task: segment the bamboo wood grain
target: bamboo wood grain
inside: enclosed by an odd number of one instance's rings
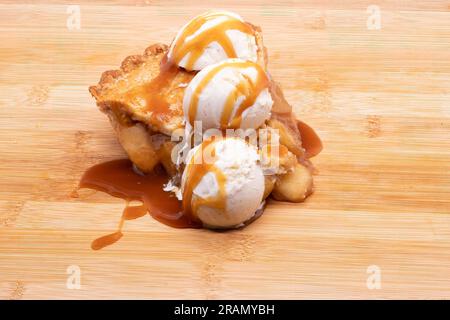
[[[197,1],[187,3],[178,1],[78,1],[81,7],[81,30],[69,31],[66,27],[66,8],[73,1],[0,1],[0,299],[38,298],[450,298],[450,7],[447,1],[384,1],[380,2],[382,30],[366,30],[368,1],[230,1],[226,6],[220,1]],[[116,67],[125,56],[139,53],[153,42],[169,43],[179,27],[191,17],[207,9],[224,7],[236,11],[248,20],[262,27],[269,53],[271,73],[281,84],[298,117],[314,127],[324,140],[324,152],[313,160],[319,171],[316,177],[316,193],[303,204],[271,202],[264,216],[244,230],[220,233],[203,230],[178,230],[167,227],[148,217],[126,223],[124,236],[119,243],[98,252],[90,250],[90,241],[115,230],[123,205],[120,200],[102,194],[85,191],[77,198],[70,197],[85,169],[94,164],[124,156],[105,117],[96,108],[86,88],[97,82],[102,71]],[[81,268],[81,290],[66,289],[66,268],[75,264]],[[369,265],[377,265],[381,270],[381,290],[369,290],[366,285]]]

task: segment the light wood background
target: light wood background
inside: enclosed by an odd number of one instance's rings
[[[38,298],[363,298],[450,298],[450,3],[446,1],[384,1],[380,0],[320,1],[234,0],[223,6],[221,1],[0,1],[0,299]],[[102,71],[117,67],[125,56],[142,52],[145,47],[154,42],[169,43],[179,27],[192,16],[212,8],[226,8],[237,12],[250,21],[262,27],[270,56],[270,71],[281,83],[298,116],[317,130],[324,142],[324,151],[314,161],[319,170],[316,180],[317,192],[304,204],[271,203],[263,217],[244,230],[224,233],[201,230],[178,230],[167,227],[147,217],[126,223],[125,234],[119,243],[98,252],[90,250],[91,240],[115,230],[123,205],[122,201],[100,193],[85,192],[77,199],[70,196],[84,170],[94,164],[124,156],[105,116],[98,111],[87,89],[97,82]],[[66,26],[68,4],[80,4],[82,29],[69,31]],[[381,30],[367,30],[367,9],[371,3],[381,8]],[[81,290],[71,290],[66,287],[67,268],[74,265],[81,269]],[[381,272],[381,288],[373,291],[367,288],[367,267],[378,266]]]

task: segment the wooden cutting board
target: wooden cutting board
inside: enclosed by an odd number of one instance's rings
[[[446,1],[379,1],[381,29],[372,30],[374,10],[369,1],[231,1],[226,6],[262,28],[269,52],[271,73],[281,84],[298,117],[313,126],[324,140],[324,151],[313,160],[318,169],[315,194],[303,204],[271,202],[263,216],[244,230],[219,233],[203,230],[176,230],[161,224],[148,217],[126,223],[124,236],[119,243],[100,251],[90,250],[91,240],[115,230],[123,205],[122,201],[100,193],[85,192],[78,198],[70,197],[84,171],[95,163],[125,157],[105,116],[98,111],[87,89],[98,81],[102,71],[117,67],[126,55],[141,53],[151,42],[169,43],[179,27],[191,17],[208,9],[224,7],[221,1],[74,1],[80,5],[81,29],[68,30],[67,21],[77,9],[69,6],[73,1],[11,1],[0,2],[0,299],[41,298],[431,298],[450,298],[450,4]],[[81,289],[71,286],[79,270]]]

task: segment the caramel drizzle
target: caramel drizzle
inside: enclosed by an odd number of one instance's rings
[[[214,165],[216,154],[214,139],[210,139],[204,141],[192,157],[185,170],[187,170],[186,175],[185,187],[183,191],[183,211],[191,217],[196,218],[196,213],[199,207],[203,205],[223,210],[225,213],[226,205],[226,191],[225,187],[226,183],[226,176],[219,168]],[[205,198],[193,198],[193,192],[207,173],[213,173],[216,179],[219,188],[217,195]],[[206,161],[205,156],[209,152],[211,156]]]
[[[185,69],[192,70],[195,63],[209,45],[213,42],[217,42],[223,49],[229,58],[235,58],[237,56],[232,43],[226,33],[229,30],[238,30],[247,34],[255,34],[252,26],[232,16],[227,16],[228,19],[221,22],[204,31],[187,41],[187,38],[195,34],[204,23],[225,15],[221,12],[208,12],[193,19],[185,28],[175,43],[173,49],[171,59],[178,65],[187,54],[190,54]]]
[[[222,113],[220,121],[220,129],[224,129],[231,128],[236,129],[240,127],[242,120],[242,116],[243,112],[253,105],[261,92],[269,86],[269,80],[265,72],[260,65],[249,61],[230,61],[228,62],[224,62],[214,67],[205,75],[196,88],[192,95],[188,111],[188,116],[190,124],[193,125],[197,114],[199,99],[204,89],[210,82],[214,76],[227,67],[231,67],[240,69],[251,68],[255,68],[257,71],[257,77],[255,82],[249,77],[243,73],[243,78],[230,93],[226,100]],[[233,118],[231,118],[235,103],[240,96],[244,96],[245,98],[238,108]]]
[[[152,113],[151,117],[160,117],[181,116],[182,112],[176,109],[172,110],[170,108],[170,103],[166,100],[167,90],[178,74],[178,66],[167,60],[167,56],[164,56],[161,62],[159,74],[149,82],[129,91],[125,95],[125,100],[131,101],[137,105],[141,105],[141,100],[145,101],[145,110]]]
[[[164,88],[168,88],[178,73],[178,69],[176,65],[166,62],[165,57],[161,63],[160,70],[159,74],[150,82],[144,86],[143,91],[146,103],[146,107],[150,110],[157,114],[162,114],[173,113],[173,111],[169,109],[170,103],[166,99],[164,95]]]
[[[133,220],[142,217],[148,213],[147,209],[145,205],[135,206],[129,206],[129,202],[128,200],[126,206],[124,209],[116,232],[103,236],[94,240],[91,244],[91,248],[94,250],[99,250],[116,242],[121,239],[123,235],[122,231],[124,224],[125,220]]]

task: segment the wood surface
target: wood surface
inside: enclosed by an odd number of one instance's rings
[[[446,1],[312,1],[197,1],[75,1],[81,7],[81,29],[69,31],[66,26],[67,8],[74,1],[2,1],[0,7],[0,299],[83,298],[178,298],[182,299],[251,298],[450,298],[450,3]],[[98,111],[87,87],[96,83],[102,71],[117,67],[124,57],[142,52],[150,43],[171,41],[179,27],[193,16],[211,8],[225,8],[238,12],[247,20],[262,27],[269,53],[271,73],[281,84],[298,117],[315,128],[324,141],[324,151],[313,160],[318,169],[315,194],[302,204],[271,202],[263,216],[244,230],[220,233],[203,230],[177,230],[158,223],[149,217],[127,222],[120,242],[101,251],[91,251],[91,240],[115,230],[124,202],[108,195],[86,191],[75,199],[71,195],[85,169],[99,162],[124,157],[106,117]],[[367,6],[377,4],[381,10],[381,30],[367,30]],[[80,290],[67,288],[67,268],[74,265],[81,269],[81,286]],[[381,289],[368,289],[368,266],[377,266],[381,272]]]

